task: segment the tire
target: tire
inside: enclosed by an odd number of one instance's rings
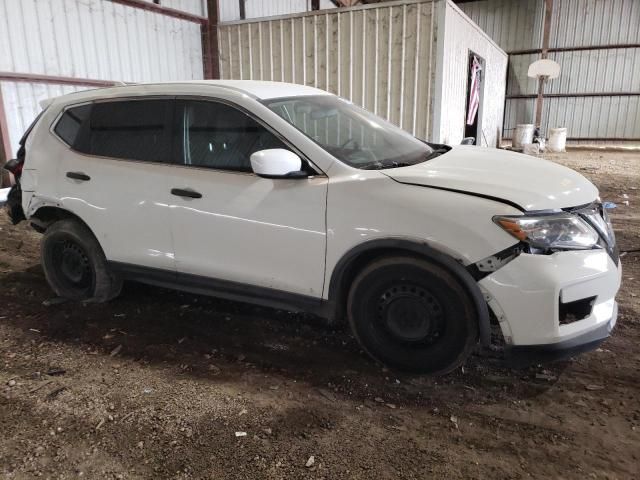
[[[478,318],[472,299],[458,279],[444,267],[426,260],[401,256],[380,259],[372,262],[357,275],[350,289],[347,302],[347,312],[352,331],[362,347],[372,357],[393,368],[414,373],[445,374],[460,366],[470,354],[478,340]]]
[[[54,223],[47,228],[41,243],[41,261],[46,279],[55,294],[61,297],[76,301],[106,302],[119,295],[122,287],[122,280],[109,270],[104,253],[97,240],[89,229],[78,221],[73,219],[64,219]]]

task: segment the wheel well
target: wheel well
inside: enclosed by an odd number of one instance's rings
[[[328,298],[330,309],[327,316],[331,320],[340,321],[346,317],[346,306],[349,290],[353,281],[360,271],[373,261],[384,257],[402,255],[436,262],[458,277],[474,301],[478,315],[482,344],[489,344],[489,311],[485,300],[476,282],[461,264],[452,257],[424,244],[394,239],[383,241],[372,241],[371,245],[363,244],[344,256],[338,263],[334,269],[329,287]]]
[[[70,211],[58,207],[44,206],[39,208],[35,213],[30,216],[29,220],[32,227],[40,233],[44,233],[49,226],[58,221],[65,219],[74,219],[91,231],[87,224],[79,217]]]

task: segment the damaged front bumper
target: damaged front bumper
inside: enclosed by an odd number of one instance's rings
[[[511,364],[518,366],[534,363],[562,359],[593,348],[608,337],[616,322],[617,308],[615,297],[620,285],[621,267],[603,248],[594,250],[559,252],[549,255],[522,254],[478,282],[488,304],[498,320],[505,340],[507,357]]]

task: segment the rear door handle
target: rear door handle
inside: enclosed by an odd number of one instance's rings
[[[202,198],[202,194],[198,192],[193,190],[176,188],[172,188],[171,190],[171,194],[182,197],[197,198]]]
[[[82,181],[89,181],[91,177],[81,172],[67,172],[66,175],[69,178]]]

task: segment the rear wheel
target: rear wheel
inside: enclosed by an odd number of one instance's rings
[[[460,366],[472,351],[478,339],[478,324],[474,305],[468,293],[455,276],[442,266],[425,260],[408,257],[392,257],[374,261],[359,273],[353,283],[348,297],[347,310],[350,323],[355,336],[366,351],[375,358],[392,367],[411,372],[439,374],[448,372]]]
[[[78,221],[71,219],[64,219],[56,222],[47,228],[41,243],[41,259],[46,278],[50,286],[58,296],[73,300],[89,300],[97,302],[105,302],[119,295],[122,287],[122,280],[109,270],[104,254],[98,242],[90,231]]]

